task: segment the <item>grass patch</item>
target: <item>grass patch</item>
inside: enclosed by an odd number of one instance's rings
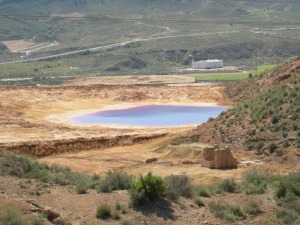
[[[223,203],[225,204],[215,202],[211,202],[208,206],[210,211],[217,217],[228,221],[232,221],[241,220],[245,218],[245,214],[243,212],[240,207],[232,205]]]
[[[195,194],[202,197],[211,197],[212,195],[212,194],[208,187],[202,186],[195,186],[194,189]]]
[[[198,205],[196,206],[203,207],[205,206],[205,204],[202,198],[198,197],[194,199],[194,203]]]
[[[218,187],[218,188],[220,191],[232,193],[237,192],[237,185],[233,178],[229,179],[226,179],[219,182]]]
[[[19,211],[15,209],[11,208],[6,208],[0,215],[0,224],[3,225],[26,225],[30,224],[37,225],[43,225],[44,223],[42,218],[34,215],[24,215]]]
[[[267,187],[267,183],[269,182],[270,176],[270,175],[259,169],[255,167],[243,174],[242,178],[241,189],[245,191],[247,195],[248,194],[262,194],[266,191]]]
[[[111,216],[111,209],[107,204],[103,204],[101,205],[97,208],[96,217],[100,219],[109,219]]]
[[[254,75],[260,74],[264,72],[269,69],[273,68],[277,65],[273,64],[265,64],[267,65],[262,65],[258,66],[257,70],[253,70],[249,71],[249,73],[214,73],[190,75],[196,79],[196,81],[236,81],[248,78],[250,73],[253,76]]]
[[[261,213],[260,206],[259,208],[259,203],[254,201],[253,201],[249,203],[244,207],[245,214],[246,213],[250,215],[259,215],[257,214]]]
[[[15,162],[10,164],[12,170],[18,170],[18,173],[8,174],[8,175],[20,177],[20,178],[35,179],[40,181],[46,184],[56,184],[61,186],[70,185],[76,185],[76,192],[80,194],[86,193],[88,189],[96,187],[100,182],[100,176],[91,176],[81,173],[72,172],[69,168],[63,168],[56,165],[51,166],[51,167],[45,164],[40,163],[34,160],[24,156],[19,156],[12,154],[0,153],[0,157],[2,157],[9,162]]]

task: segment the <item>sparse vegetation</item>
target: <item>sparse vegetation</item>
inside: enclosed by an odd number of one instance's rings
[[[131,190],[130,191],[130,195],[132,204],[135,205],[143,204],[147,202],[155,199],[163,194],[166,188],[166,185],[164,181],[161,177],[152,175],[152,173],[149,173],[145,176],[141,176],[139,180],[135,182]]]
[[[107,204],[103,204],[101,205],[97,208],[96,217],[100,219],[109,219],[111,216],[111,209]]]
[[[42,218],[34,215],[24,215],[19,211],[15,209],[11,208],[6,208],[0,215],[0,224],[3,225],[43,225],[44,223]]]
[[[202,198],[198,197],[197,196],[194,200],[195,204],[196,204],[200,207],[204,207],[205,205],[205,204]]]
[[[123,172],[119,171],[109,171],[105,177],[97,188],[98,192],[108,193],[115,190],[127,190],[131,188],[133,183],[133,177]]]
[[[255,167],[244,173],[243,178],[243,180],[241,184],[241,188],[247,193],[245,194],[263,194],[265,191],[267,187],[267,183],[269,176],[268,174],[259,169]]]
[[[190,181],[187,175],[183,174],[179,175],[172,175],[165,178],[166,186],[165,194],[167,198],[171,200],[175,200],[179,197],[183,196],[184,197],[188,197],[188,198],[192,197],[193,191]]]
[[[15,171],[12,175],[14,176],[31,179],[35,179],[39,180],[44,183],[51,183],[63,186],[68,185],[76,185],[76,192],[79,194],[84,194],[90,188],[94,188],[100,181],[100,177],[96,176],[89,176],[85,174],[81,173],[72,172],[69,168],[63,168],[56,165],[50,167],[45,164],[41,164],[34,160],[24,156],[19,156],[12,154],[0,153],[0,156],[7,157],[7,161],[11,160],[15,162],[15,163],[11,165]]]
[[[233,178],[229,179],[226,179],[221,181],[218,185],[218,189],[224,192],[228,192],[233,193],[237,191],[237,185]]]
[[[196,195],[204,197],[211,197],[212,194],[208,187],[206,187],[198,185],[199,186],[195,186],[194,189]]]
[[[241,209],[240,207],[224,203],[210,202],[208,205],[208,206],[210,210],[215,216],[225,220],[232,221],[240,220],[244,218],[245,216],[245,215]]]
[[[260,207],[260,204],[259,203],[255,201],[252,201],[248,203],[244,208],[245,213],[252,215],[254,215],[254,216],[259,214],[260,212],[261,214],[261,211],[259,207]]]

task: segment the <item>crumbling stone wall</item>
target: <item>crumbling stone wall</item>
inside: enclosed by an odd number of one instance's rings
[[[213,169],[222,169],[237,168],[237,162],[228,146],[224,148],[226,149],[220,149],[218,145],[215,145],[212,149],[208,147],[203,149],[203,159],[201,162],[201,166]]]

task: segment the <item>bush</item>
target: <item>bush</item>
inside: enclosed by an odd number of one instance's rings
[[[109,206],[105,204],[100,205],[97,209],[96,216],[96,217],[100,219],[107,219],[111,217],[111,210]]]
[[[196,186],[194,189],[194,190],[196,194],[196,195],[204,197],[211,197],[212,194],[211,193],[207,187],[201,186]]]
[[[77,194],[86,194],[88,189],[88,185],[84,180],[80,180],[76,185],[75,189]]]
[[[28,224],[36,225],[42,225],[44,224],[42,219],[36,216],[30,215],[23,215],[22,213],[15,209],[11,208],[7,208],[1,213],[0,218],[0,224],[3,225],[30,225]]]
[[[115,190],[126,190],[131,188],[132,186],[133,180],[132,176],[120,171],[109,171],[104,179],[99,186],[98,189],[99,192],[107,193],[112,191]]]
[[[258,203],[254,201],[253,201],[249,203],[244,207],[244,211],[248,214],[253,215],[257,215],[261,212],[259,208],[259,203]]]
[[[191,186],[189,178],[184,174],[180,174],[182,175],[172,175],[165,178],[166,186],[165,194],[168,199],[175,200],[179,197],[181,196],[186,197],[191,197],[193,193],[192,186]]]
[[[122,205],[120,203],[116,203],[115,207],[116,207],[117,210],[121,210],[122,209]]]
[[[145,176],[141,176],[141,178],[135,183],[130,191],[130,194],[131,200],[134,205],[143,203],[154,199],[162,195],[166,188],[165,182],[164,181],[161,177],[157,176],[153,176],[152,173],[149,173]]]
[[[0,224],[7,225],[25,225],[26,223],[26,221],[23,215],[18,211],[14,209],[11,208],[7,208],[0,216]]]
[[[269,151],[271,154],[274,153],[274,152],[277,148],[276,144],[273,142],[271,143],[270,143],[269,147]]]
[[[276,215],[279,220],[284,224],[300,224],[300,216],[298,212],[293,210],[288,210],[285,209],[277,211]]]
[[[231,205],[229,204],[223,204],[214,202],[210,202],[208,206],[210,211],[217,217],[225,220],[232,221],[240,220],[244,218],[245,216],[240,207]]]
[[[261,194],[265,193],[265,191],[267,187],[267,185],[263,183],[255,185],[256,184],[249,183],[251,184],[248,184],[243,188],[246,194],[248,195],[257,194]]]
[[[226,179],[222,181],[218,184],[218,189],[222,191],[227,192],[233,193],[237,191],[237,185],[235,181],[233,180],[235,179],[230,178],[232,179]]]
[[[200,207],[201,207],[205,206],[204,201],[203,202],[202,198],[198,197],[194,199],[195,204],[196,204]]]
[[[245,173],[243,174],[242,179],[241,187],[244,191],[245,189],[246,194],[260,194],[264,193],[267,187],[267,184],[270,178],[270,175],[254,167]]]

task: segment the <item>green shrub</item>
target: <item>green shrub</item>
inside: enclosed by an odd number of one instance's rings
[[[241,187],[246,193],[247,194],[260,194],[264,193],[267,187],[267,183],[269,182],[270,176],[270,175],[262,171],[255,167],[243,174],[242,179]]]
[[[80,180],[76,185],[75,189],[77,194],[86,194],[88,189],[88,183],[87,185],[86,181],[82,180]]]
[[[183,174],[179,175],[171,175],[165,178],[166,188],[165,192],[164,193],[168,199],[175,200],[179,197],[181,196],[186,197],[191,197],[193,193],[192,187],[189,179],[187,175]]]
[[[273,142],[271,143],[270,143],[269,147],[269,151],[271,154],[275,152],[274,151],[277,149],[277,145]]]
[[[7,225],[25,225],[26,223],[26,221],[23,215],[18,211],[14,209],[11,208],[7,208],[0,216],[0,224]]]
[[[108,182],[110,181],[104,180],[96,187],[98,193],[108,193],[112,192],[111,184]]]
[[[265,193],[267,186],[265,183],[258,184],[254,184],[250,183],[246,185],[243,188],[246,194],[248,195],[257,194],[261,194]]]
[[[284,224],[288,224],[295,225],[300,224],[300,217],[299,212],[298,212],[294,210],[289,210],[283,209],[276,212],[276,214],[277,218]]]
[[[233,193],[237,191],[237,185],[233,178],[229,179],[226,179],[221,181],[218,185],[218,189],[222,191],[227,192]]]
[[[249,203],[244,207],[244,208],[245,213],[252,215],[257,215],[261,212],[259,207],[259,203],[258,203],[254,201],[253,201]]]
[[[132,186],[133,180],[132,176],[120,171],[109,171],[104,179],[100,184],[98,187],[98,190],[99,192],[108,193],[115,190],[126,190],[131,188]]]
[[[121,210],[122,209],[122,205],[120,203],[116,203],[115,207],[117,210]]]
[[[111,217],[111,209],[107,204],[103,204],[101,205],[97,208],[96,217],[100,219],[107,219]]]
[[[6,208],[0,215],[0,224],[3,225],[30,225],[28,224],[37,225],[42,225],[44,224],[43,220],[39,217],[32,215],[23,215],[22,213],[15,209],[11,208]]]
[[[229,204],[223,204],[215,202],[211,202],[208,206],[210,211],[217,217],[225,220],[232,221],[240,220],[244,218],[245,216],[243,212],[240,208],[241,207],[231,205]]]
[[[195,194],[199,196],[206,197],[211,197],[212,193],[211,192],[207,187],[201,186],[198,186],[194,187]]]
[[[132,204],[136,205],[137,204],[141,204],[154,199],[162,195],[166,188],[165,182],[164,181],[161,177],[157,176],[153,176],[152,173],[149,173],[145,176],[141,176],[139,180],[135,182],[131,190],[130,191],[130,195]]]
[[[194,199],[195,204],[196,204],[200,207],[201,207],[205,206],[205,204],[202,198],[198,197]]]

